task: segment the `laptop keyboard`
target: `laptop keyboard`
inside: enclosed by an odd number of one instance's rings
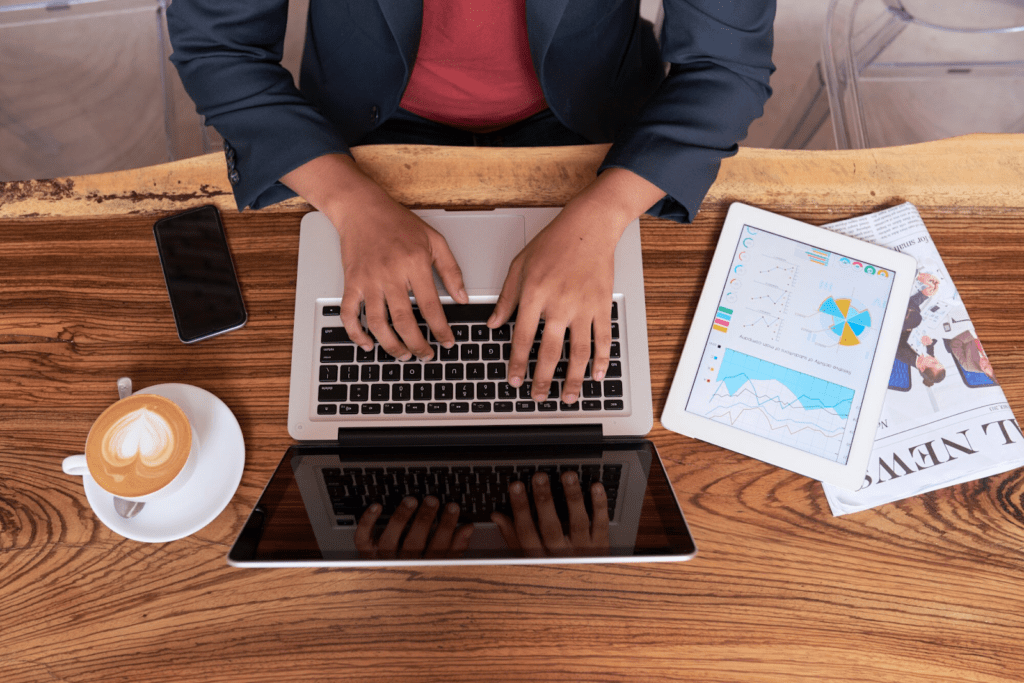
[[[532,465],[422,466],[387,467],[377,466],[346,466],[320,469],[339,526],[353,526],[372,503],[380,503],[384,509],[377,525],[385,524],[405,496],[412,496],[418,499],[431,495],[439,498],[442,508],[450,502],[459,504],[461,511],[459,523],[491,523],[490,516],[495,511],[512,516],[508,495],[508,486],[515,481],[523,481],[534,513],[532,502],[532,476],[539,471],[547,473],[551,486],[552,496],[559,519],[568,520],[568,509],[560,477],[562,471],[573,470],[578,474],[588,515],[594,515],[589,488],[594,482],[601,481],[607,494],[609,519],[614,522],[616,501],[622,476],[623,464],[541,464]]]
[[[493,303],[449,304],[443,308],[457,343],[450,350],[439,346],[415,306],[421,332],[434,349],[434,359],[425,362],[414,358],[402,363],[376,344],[371,351],[365,351],[351,341],[340,321],[340,304],[325,304],[323,299],[317,303],[319,326],[316,414],[321,419],[367,418],[410,415],[476,417],[499,414],[509,417],[564,418],[586,413],[594,415],[620,415],[629,409],[626,402],[627,387],[623,378],[625,330],[620,330],[619,301],[612,304],[612,340],[609,365],[604,381],[593,380],[588,362],[580,398],[570,405],[559,400],[568,367],[569,344],[568,331],[547,400],[535,402],[530,394],[543,327],[541,320],[531,351],[526,381],[517,389],[507,382],[507,369],[515,320],[493,330],[485,324],[493,310]]]

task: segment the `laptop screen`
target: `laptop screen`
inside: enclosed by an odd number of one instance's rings
[[[260,498],[229,555],[228,562],[236,566],[298,566],[666,561],[690,559],[697,551],[656,450],[648,440],[575,446],[427,446],[380,448],[304,445],[290,447]]]

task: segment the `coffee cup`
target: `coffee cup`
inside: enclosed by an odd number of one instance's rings
[[[103,411],[90,428],[84,454],[69,456],[62,461],[63,472],[72,475],[89,474],[100,487],[112,495],[129,501],[150,502],[163,498],[181,489],[194,471],[200,447],[198,436],[186,411],[170,399],[154,394],[134,394],[118,401]]]

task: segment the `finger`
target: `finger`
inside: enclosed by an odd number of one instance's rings
[[[354,542],[357,549],[364,558],[371,559],[375,556],[376,549],[373,543],[372,534],[374,526],[382,511],[382,505],[374,503],[363,513],[358,523],[354,538]]]
[[[433,259],[433,264],[438,273],[445,288],[458,303],[468,303],[469,299],[465,289],[461,270],[444,237],[434,230],[429,228],[428,236]]]
[[[412,558],[420,557],[426,547],[428,536],[439,506],[439,501],[434,496],[429,496],[424,499],[417,512],[410,528],[402,544],[401,557]]]
[[[539,320],[539,311],[527,310],[520,306],[513,334],[511,354],[508,367],[509,383],[514,387],[520,387],[526,378],[530,350],[532,346]]]
[[[397,549],[400,538],[407,524],[418,506],[416,498],[410,496],[405,498],[395,511],[377,543],[378,554],[387,557],[393,557]]]
[[[412,310],[412,305],[409,299],[407,290],[397,289],[390,289],[387,293],[387,303],[390,313],[391,325],[404,342],[404,347],[418,358],[427,359],[431,357],[433,352],[429,344],[423,336]],[[394,356],[403,360],[398,354],[392,353],[388,347],[382,343],[386,350]]]
[[[547,399],[555,367],[561,358],[566,326],[557,322],[546,320],[535,370],[531,377],[532,385],[531,395],[534,400],[539,402]],[[562,397],[567,402],[571,402]]]
[[[535,557],[544,557],[544,548],[533,522],[524,484],[520,482],[513,482],[509,488],[509,495],[512,508],[515,531],[519,544],[525,555]]]
[[[602,381],[605,377],[610,359],[610,349],[612,340],[611,333],[611,319],[610,312],[607,316],[601,315],[593,319],[593,342],[594,346],[593,359],[591,367],[591,377],[597,381]]]
[[[367,300],[365,303],[367,326],[383,349],[393,356],[401,360],[411,359],[411,354],[394,333],[389,323],[383,295],[378,299]]]
[[[491,516],[491,520],[497,527],[507,547],[511,550],[521,550],[520,546],[512,520],[503,514],[495,512]]]
[[[358,292],[346,288],[341,305],[341,320],[346,332],[351,340],[367,351],[373,348],[374,341],[363,329],[360,319],[362,297]]]
[[[432,332],[435,339],[447,349],[455,345],[454,336],[446,319],[433,279],[427,275],[412,281],[412,288],[420,312]]]
[[[534,500],[537,513],[541,536],[545,547],[554,554],[560,555],[567,554],[570,549],[555,508],[548,477],[545,473],[539,472],[533,476],[533,488]]]
[[[512,262],[492,314],[487,321],[487,325],[492,328],[498,327],[506,323],[518,305],[520,293],[522,270],[517,259]]]
[[[602,483],[596,481],[591,487],[591,497],[594,516],[591,528],[591,536],[595,548],[607,552],[609,547],[609,526],[608,503],[605,490]]]
[[[571,542],[576,549],[591,545],[591,522],[586,510],[584,499],[577,474],[573,471],[568,471],[563,473],[561,477],[566,498],[569,516]]]
[[[446,506],[434,535],[428,547],[426,556],[435,558],[444,556],[447,552],[450,546],[453,534],[457,525],[460,511],[459,505],[453,502],[449,502]]]
[[[456,558],[461,556],[468,549],[473,532],[475,528],[473,524],[468,524],[461,527],[456,531],[452,541],[451,547],[448,553],[448,558]]]
[[[569,363],[561,398],[564,403],[570,404],[575,402],[581,393],[586,366],[590,358],[590,322],[580,322],[571,328]]]

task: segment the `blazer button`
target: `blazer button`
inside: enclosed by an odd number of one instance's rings
[[[370,112],[370,117],[371,123],[376,124],[379,120],[380,115],[379,113],[379,109],[377,105],[372,105]]]
[[[238,171],[233,169],[228,173],[228,178],[232,185],[236,185],[239,182],[240,178]]]

